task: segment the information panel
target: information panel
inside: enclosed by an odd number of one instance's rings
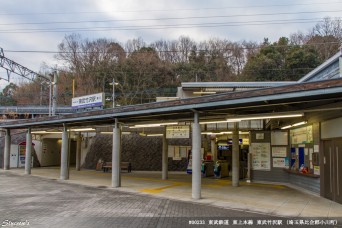
[[[182,138],[189,138],[190,136],[190,126],[186,125],[187,126],[167,126],[166,129],[166,137],[167,139]]]
[[[273,158],[273,167],[276,168],[287,168],[288,166],[286,160],[286,158]]]
[[[252,169],[255,170],[261,170],[270,171],[271,168],[270,163],[271,154],[270,147],[270,143],[252,143],[250,146],[250,153],[252,153]]]
[[[287,147],[272,147],[272,157],[286,157],[287,155]]]
[[[307,126],[291,130],[290,131],[291,140],[291,144],[300,144],[313,143],[313,134],[312,125]]]

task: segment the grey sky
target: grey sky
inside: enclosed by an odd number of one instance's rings
[[[188,36],[196,41],[205,40],[211,38],[227,39],[233,41],[249,40],[261,42],[265,36],[271,41],[275,41],[282,36],[288,36],[292,33],[299,31],[307,32],[311,28],[321,19],[327,16],[334,18],[342,14],[342,0],[289,0],[285,1],[247,0],[232,1],[228,0],[174,0],[170,1],[160,0],[77,0],[16,0],[6,1],[2,0],[0,11],[0,46],[5,50],[5,56],[35,71],[39,71],[42,63],[45,62],[49,65],[59,64],[54,58],[54,53],[43,53],[39,51],[57,51],[57,46],[66,34],[78,33],[84,38],[94,39],[99,38],[106,38],[115,40],[123,44],[129,39],[141,37],[145,42],[149,43],[160,39],[169,40],[177,39],[181,35]],[[6,78],[6,72],[0,67],[0,78]],[[12,51],[37,51],[39,52],[10,52]],[[4,85],[4,80],[0,80],[0,86]],[[19,82],[14,77],[13,82]]]

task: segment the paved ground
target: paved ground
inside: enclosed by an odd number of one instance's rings
[[[198,225],[189,225],[189,222],[204,222],[206,226],[212,227],[209,223],[223,223],[219,226],[245,227],[253,227],[249,225],[237,225],[233,223],[242,224],[252,222],[254,227],[258,222],[277,223],[280,219],[283,226],[271,225],[264,225],[264,227],[298,227],[293,225],[285,226],[289,222],[295,222],[301,220],[305,222],[318,222],[314,227],[326,227],[319,222],[331,222],[336,225],[342,224],[340,211],[341,205],[317,196],[302,193],[285,186],[258,184],[247,185],[243,183],[240,188],[232,188],[229,184],[229,180],[203,179],[202,199],[198,201],[191,200],[191,186],[188,182],[191,176],[182,174],[170,174],[170,179],[166,181],[160,180],[160,173],[146,172],[136,172],[122,175],[122,188],[114,189],[110,187],[110,173],[106,173],[89,170],[84,170],[80,172],[71,171],[70,180],[66,181],[58,180],[59,168],[40,168],[32,170],[32,175],[23,175],[23,169],[14,169],[10,171],[0,170],[0,224],[9,226],[11,222],[29,222],[31,227],[187,227],[202,227]],[[316,217],[304,217],[303,208],[311,213],[315,212]],[[261,213],[252,213],[253,209]],[[298,207],[301,216],[298,218]]]
[[[231,186],[231,180],[226,178],[222,179],[208,178],[202,178],[202,196],[201,200],[195,201],[198,203],[249,212],[258,212],[275,216],[294,217],[316,217],[333,218],[342,216],[342,205],[332,201],[313,194],[304,189],[302,191],[282,185],[259,183],[247,183],[244,181],[240,181],[240,187],[236,188]],[[145,171],[133,171],[132,173],[122,172],[122,185],[118,190],[126,192],[138,193],[189,202],[193,202],[191,195],[191,176],[183,172],[169,172],[169,180],[161,180],[161,172]],[[77,171],[72,167],[70,170],[70,180],[66,181],[68,183],[73,183],[96,187],[105,186],[110,188],[111,184],[111,173],[104,173],[100,171],[88,170]],[[59,179],[60,175],[60,171],[59,167],[48,167],[46,168],[36,168],[32,169],[32,175],[53,179]],[[13,169],[9,171],[23,176],[24,169]]]
[[[0,222],[3,226],[11,222],[28,222],[31,227],[183,227],[189,225],[190,222],[198,218],[208,224],[210,220],[218,219],[224,222],[233,218],[238,219],[247,218],[251,219],[265,217],[265,215],[243,212],[235,210],[223,209],[217,207],[201,205],[194,203],[184,202],[162,198],[153,197],[119,191],[112,189],[97,188],[74,184],[70,184],[60,181],[31,176],[26,176],[0,171]],[[191,226],[198,227],[196,224]]]

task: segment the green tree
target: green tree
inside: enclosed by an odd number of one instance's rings
[[[264,41],[264,42],[260,49],[259,53],[250,57],[244,69],[242,79],[246,81],[296,81],[321,63],[321,61],[317,52],[314,48],[307,46],[293,45],[289,43],[289,39],[285,37],[281,37],[277,42],[270,44]]]
[[[2,92],[0,92],[0,105],[5,106],[9,106],[16,105],[17,103],[13,96],[15,92],[18,88],[18,86],[12,83],[10,83],[4,88]]]

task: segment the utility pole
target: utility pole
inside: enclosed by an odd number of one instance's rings
[[[50,81],[49,88],[49,116],[51,116],[52,110],[52,106],[51,108],[52,104],[52,81]]]
[[[112,85],[112,99],[113,103],[112,104],[112,108],[115,108],[115,85],[116,85],[120,84],[116,82],[115,81],[113,77],[112,81],[113,82],[108,84],[111,85]]]
[[[53,89],[52,104],[52,116],[55,116],[56,115],[57,103],[57,74],[56,70],[53,74],[53,83],[52,81]]]

